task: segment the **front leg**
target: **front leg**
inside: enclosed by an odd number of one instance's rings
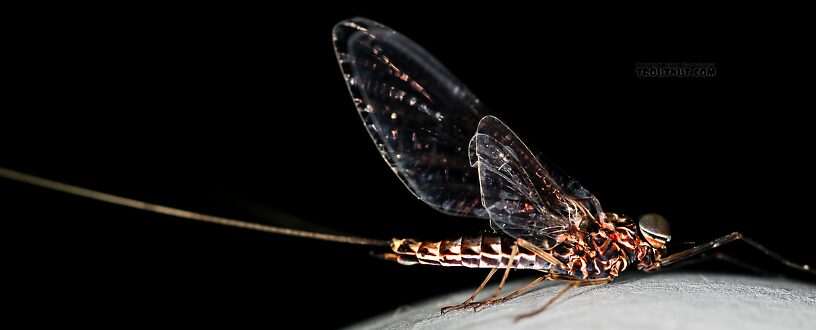
[[[810,265],[804,264],[800,265],[791,261],[772,251],[755,241],[745,236],[739,232],[735,232],[728,235],[677,253],[672,254],[658,260],[650,266],[643,269],[646,271],[653,271],[676,262],[683,260],[718,247],[725,244],[739,240],[743,241],[748,244],[779,261],[789,267],[816,275],[816,270],[811,269]]]

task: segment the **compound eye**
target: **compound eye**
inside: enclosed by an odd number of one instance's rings
[[[671,239],[669,222],[662,216],[655,213],[649,213],[651,214],[642,215],[639,219],[639,228],[642,235],[651,246],[655,248],[662,248]]]

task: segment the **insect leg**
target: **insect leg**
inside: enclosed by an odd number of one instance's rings
[[[496,298],[503,288],[509,275],[509,272],[518,253],[519,246],[518,242],[512,246],[511,252],[508,263],[506,266],[503,276],[498,288],[491,296],[491,297],[481,302],[472,302],[493,275],[498,268],[494,268],[482,284],[471,297],[461,304],[453,306],[449,306],[442,308],[441,312],[444,313],[449,311],[471,307],[477,308],[486,302],[496,300]]]
[[[513,298],[517,296],[531,288],[541,282],[549,279],[549,274],[540,277],[534,280],[525,286],[501,298],[490,299],[480,302],[469,303],[467,307],[473,307],[474,311],[481,307],[493,304],[504,302]]]
[[[553,255],[537,246],[519,237],[514,244],[510,259],[499,287],[490,298],[483,301],[470,303],[467,307],[473,307],[474,311],[481,307],[506,301],[512,298],[540,282],[540,280],[535,281],[527,286],[502,298],[496,298],[502,289],[506,281],[515,256],[518,252],[518,247],[521,246],[551,263],[556,267],[566,268],[560,260],[556,259]],[[550,274],[543,276],[550,280],[554,279],[553,276],[561,276],[551,272]]]
[[[585,286],[604,284],[608,283],[612,281],[612,277],[607,277],[603,278],[583,280],[570,280],[566,286],[561,290],[544,305],[536,310],[532,312],[526,314],[520,315],[514,318],[514,322],[518,322],[522,319],[534,316],[542,312],[552,304],[559,298],[568,291],[573,288]]]
[[[498,287],[494,293],[493,293],[489,299],[492,299],[498,296],[502,289],[508,277],[510,271],[513,265],[514,260],[518,253],[518,244],[513,244],[512,248],[508,263],[507,265],[501,281]]]
[[[660,259],[650,266],[644,269],[646,271],[652,271],[671,264],[688,258],[737,240],[741,240],[768,255],[779,261],[785,265],[795,269],[811,273],[816,275],[816,270],[811,269],[809,265],[803,265],[797,264],[788,260],[751,239],[738,232],[735,232],[701,245],[696,246],[684,251],[679,252]]]
[[[464,302],[458,305],[448,306],[441,308],[440,312],[443,314],[449,311],[467,308],[469,305],[475,298],[488,282],[493,275],[495,274],[499,267],[494,267],[474,293]]]

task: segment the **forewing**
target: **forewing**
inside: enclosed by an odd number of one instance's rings
[[[523,238],[544,248],[552,248],[568,234],[571,228],[582,229],[601,220],[603,216],[599,203],[589,192],[582,188],[565,189],[560,182],[574,182],[566,176],[555,179],[515,134],[502,122],[493,116],[486,116],[481,120],[476,133],[471,140],[469,148],[473,165],[477,166],[481,184],[482,203],[489,214],[492,228],[518,238]],[[573,191],[578,191],[582,196],[575,196]],[[581,187],[576,181],[575,187]]]
[[[393,30],[374,21],[358,18],[338,23],[334,29],[334,42],[337,58],[354,102],[369,133],[385,160],[413,194],[436,209],[447,214],[488,218],[481,204],[478,174],[468,163],[468,142],[475,132],[480,119],[488,113],[473,94],[434,58],[414,42]]]

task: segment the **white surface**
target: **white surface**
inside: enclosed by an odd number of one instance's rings
[[[534,310],[548,301],[563,286],[563,282],[543,282],[530,292],[505,303],[484,308],[474,313],[472,309],[455,311],[440,316],[439,309],[444,306],[458,304],[465,300],[473,291],[460,292],[404,307],[397,311],[353,325],[351,329],[406,329],[419,328],[452,329],[684,329],[816,329],[816,285],[776,277],[768,278],[719,274],[689,273],[664,273],[630,276],[626,276],[606,285],[573,289],[539,315],[513,323],[513,317]],[[523,278],[505,285],[506,294],[528,283],[533,278]],[[485,288],[480,297],[489,295],[496,286]]]

